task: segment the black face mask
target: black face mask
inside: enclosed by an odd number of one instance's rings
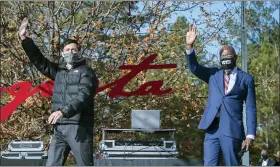
[[[263,160],[267,160],[268,158],[268,156],[266,155],[261,155]]]
[[[235,62],[234,58],[224,58],[223,60],[222,58],[220,62],[222,69],[232,69],[236,66],[236,62]]]

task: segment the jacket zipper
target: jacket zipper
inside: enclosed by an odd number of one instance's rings
[[[65,84],[64,93],[63,105],[63,109],[64,108],[66,104],[65,105],[66,97],[67,83],[67,78],[68,70],[67,70],[64,75]]]

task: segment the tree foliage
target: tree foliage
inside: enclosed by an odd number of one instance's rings
[[[205,29],[199,29],[199,36],[196,44],[197,52],[200,62],[207,66],[213,64],[213,56],[204,47],[212,41],[220,39],[222,31],[229,22],[233,25],[235,20],[230,20],[239,9],[231,10],[234,2],[224,2],[225,11],[210,11],[204,5],[211,5],[213,2],[183,2],[179,1],[169,2],[162,1],[124,2],[89,1],[73,2],[51,1],[49,2],[1,2],[1,39],[0,43],[1,49],[1,87],[9,87],[20,81],[32,81],[33,85],[37,86],[47,79],[30,63],[21,46],[17,35],[17,31],[23,17],[27,16],[30,20],[29,33],[45,56],[52,61],[61,63],[61,43],[68,38],[77,39],[82,46],[83,55],[87,57],[88,63],[96,71],[101,87],[121,78],[130,71],[118,69],[122,65],[137,65],[153,52],[159,54],[152,64],[177,64],[177,69],[148,70],[141,72],[125,86],[124,91],[130,92],[135,90],[148,81],[163,80],[163,89],[170,87],[173,89],[171,93],[160,96],[153,95],[109,98],[108,94],[112,88],[107,89],[97,94],[95,98],[95,143],[96,153],[98,150],[98,143],[101,139],[102,128],[130,128],[131,109],[161,109],[161,128],[177,128],[176,137],[181,159],[202,158],[203,132],[197,129],[198,123],[203,112],[207,91],[207,85],[196,78],[187,70],[184,54],[185,48],[185,33],[189,23],[195,23],[199,26],[204,25]],[[46,144],[49,142],[50,128],[42,119],[50,110],[51,104],[51,98],[44,98],[37,94],[26,99],[7,120],[1,124],[1,143],[6,143],[11,140],[17,139],[28,140],[44,140]],[[179,17],[175,23],[170,26],[166,23],[174,13],[185,10],[187,17]],[[14,97],[6,93],[1,93],[1,107],[8,104]],[[194,11],[199,11],[199,18],[192,18]],[[249,65],[255,68],[253,57]],[[275,101],[267,104],[274,107]],[[268,91],[266,97],[270,97],[271,91]],[[268,61],[273,64],[273,57]],[[267,45],[273,48],[268,40]],[[273,87],[272,92],[278,90]],[[266,110],[272,111],[272,107]],[[7,145],[1,145],[2,149]],[[268,57],[264,55],[263,60]]]

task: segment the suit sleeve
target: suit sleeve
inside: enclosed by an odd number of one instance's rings
[[[254,79],[252,78],[249,83],[248,85],[248,89],[245,104],[246,102],[246,118],[247,130],[247,134],[250,134],[256,136],[257,119],[256,106],[256,101],[255,88]]]
[[[58,64],[50,61],[46,58],[43,55],[39,49],[31,38],[27,38],[22,41],[22,46],[29,59],[34,66],[44,75],[53,80],[54,80],[58,69]]]
[[[83,73],[82,75],[78,89],[79,89],[79,92],[77,96],[67,105],[62,109],[62,111],[64,115],[64,117],[69,118],[79,113],[86,108],[88,108],[91,104],[92,106],[94,96],[96,91],[97,85],[97,79],[95,74],[92,69],[92,71],[88,71]]]
[[[209,82],[209,79],[211,75],[216,74],[214,73],[218,71],[218,68],[211,68],[205,67],[199,64],[196,57],[195,52],[193,49],[190,54],[185,53],[185,55],[187,62],[189,70],[196,76],[200,79],[207,83]]]

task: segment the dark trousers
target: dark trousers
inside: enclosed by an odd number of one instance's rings
[[[236,139],[231,137],[225,136],[220,132],[219,126],[223,126],[219,124],[219,119],[215,119],[210,127],[206,130],[204,142],[204,166],[218,166],[221,154],[222,154],[225,162],[226,166],[239,166],[240,164],[240,158],[238,154],[240,152],[241,148],[242,140]]]
[[[52,137],[48,153],[48,159],[46,165],[47,166],[63,166],[65,162],[70,151],[71,150],[75,159],[77,167],[78,166],[93,166],[93,127],[89,126],[75,125],[71,124],[68,124],[64,125],[54,125],[54,128]]]

